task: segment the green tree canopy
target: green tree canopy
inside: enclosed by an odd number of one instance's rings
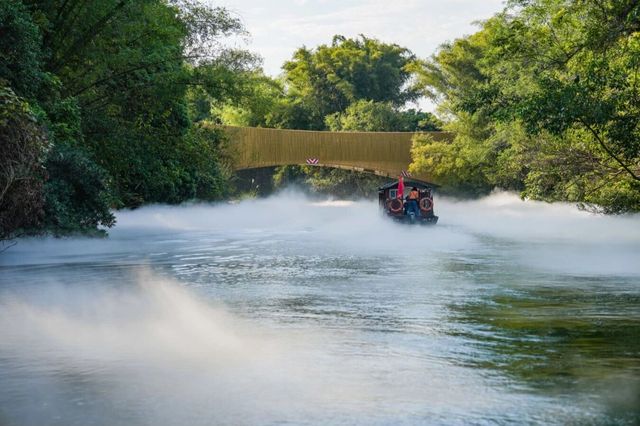
[[[433,114],[412,109],[404,111],[399,110],[388,102],[376,102],[368,100],[361,100],[352,104],[343,112],[331,114],[325,118],[328,129],[332,131],[395,131],[400,132],[433,131],[440,130],[441,124]]]
[[[28,228],[40,225],[43,218],[44,208],[44,183],[47,176],[43,164],[46,158],[49,147],[49,142],[42,126],[38,125],[37,120],[26,101],[20,98],[8,87],[0,84],[0,159],[0,228],[0,241],[11,239]]]
[[[362,36],[356,40],[335,35],[331,45],[321,45],[312,50],[302,47],[295,52],[292,59],[283,65],[286,84],[292,107],[304,110],[308,118],[307,129],[325,129],[324,119],[327,115],[344,111],[350,104],[359,100],[369,100],[377,102],[388,102],[398,107],[418,97],[418,93],[408,85],[411,77],[411,66],[416,57],[407,49],[394,44],[388,44]]]
[[[225,48],[219,41],[225,36],[246,34],[240,21],[226,10],[191,0],[17,0],[0,2],[0,82],[19,97],[44,130],[51,147],[40,166],[45,168],[49,178],[43,188],[46,217],[39,224],[58,232],[84,231],[114,224],[110,207],[135,206],[148,202],[179,202],[192,198],[216,199],[224,194],[226,186],[220,183],[228,172],[221,163],[220,145],[224,143],[223,134],[207,127],[193,124],[191,91],[204,93],[207,99],[219,100],[237,97],[242,88],[236,74],[255,67],[256,57],[244,51]]]
[[[608,212],[640,211],[640,106],[637,94],[637,71],[640,64],[640,10],[635,1],[526,0],[510,2],[504,11],[485,22],[478,33],[443,46],[437,54],[422,65],[420,85],[427,94],[440,101],[442,109],[455,119],[450,129],[463,128],[450,150],[426,140],[416,141],[414,170],[426,170],[447,177],[451,189],[460,188],[468,184],[470,171],[454,170],[450,165],[462,162],[475,169],[475,186],[487,190],[497,185],[522,190],[523,196],[547,200],[566,200],[595,205]],[[506,164],[493,160],[503,158]]]

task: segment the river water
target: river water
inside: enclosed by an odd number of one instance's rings
[[[0,425],[73,425],[438,424],[640,424],[640,216],[604,217],[582,212],[569,205],[522,202],[513,194],[499,193],[474,202],[435,200],[440,222],[434,227],[411,227],[385,221],[370,201],[317,201],[290,191],[268,199],[225,205],[152,206],[118,214],[118,224],[107,239],[25,239],[0,255]]]

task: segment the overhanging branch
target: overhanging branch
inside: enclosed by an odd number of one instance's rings
[[[635,173],[619,158],[613,152],[606,144],[594,129],[587,123],[582,119],[578,120],[589,130],[601,146],[609,156],[613,159],[634,179],[640,181],[640,177]]]

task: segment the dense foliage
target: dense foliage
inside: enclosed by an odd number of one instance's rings
[[[244,31],[239,21],[222,8],[212,8],[190,0],[0,0],[0,79],[2,94],[1,110],[3,151],[16,153],[2,156],[4,195],[1,239],[23,230],[34,233],[48,231],[58,234],[93,231],[114,225],[112,207],[131,207],[150,202],[177,203],[190,198],[217,199],[225,195],[227,171],[220,161],[219,148],[223,141],[222,133],[193,123],[200,120],[197,105],[211,100],[234,97],[240,86],[235,71],[245,71],[253,66],[255,59],[250,53],[222,48],[218,38]],[[28,180],[7,178],[6,172],[17,161],[21,170],[30,170]],[[7,219],[4,206],[19,202],[29,204],[11,210],[23,217]],[[24,194],[20,201],[10,194]],[[23,189],[29,187],[30,199]]]
[[[44,194],[43,186],[46,176],[45,170],[43,166],[49,146],[44,130],[37,123],[36,119],[25,101],[16,96],[12,90],[4,86],[0,86],[0,159],[0,227],[0,241],[13,238],[26,228],[40,225],[43,216]]]
[[[398,110],[389,102],[376,102],[372,100],[359,100],[349,105],[345,111],[332,114],[325,117],[325,122],[329,131],[372,131],[407,132],[440,130],[441,122],[430,113],[419,111],[413,109],[405,110]]]
[[[322,130],[326,128],[325,120],[328,115],[344,111],[353,103],[360,100],[368,100],[376,102],[387,102],[396,107],[402,107],[406,102],[417,99],[418,94],[408,83],[411,76],[411,67],[416,58],[409,50],[394,44],[388,44],[362,36],[358,39],[351,39],[335,35],[331,45],[321,45],[312,50],[302,47],[295,52],[292,59],[283,65],[289,103],[293,110],[299,110],[298,114],[291,114],[282,119],[282,127]],[[303,120],[293,120],[297,117]]]
[[[467,194],[481,194],[495,187],[520,190],[523,196],[550,201],[561,200],[573,201],[611,213],[640,210],[640,101],[638,95],[638,71],[640,64],[640,8],[635,1],[617,1],[522,0],[511,1],[505,11],[486,21],[478,33],[443,46],[435,56],[423,64],[421,83],[425,92],[441,102],[443,112],[453,118],[447,129],[458,133],[454,143],[449,145],[435,142],[423,137],[415,140],[413,170],[428,171],[444,182],[449,190]]]

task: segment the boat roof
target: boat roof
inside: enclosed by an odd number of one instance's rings
[[[404,179],[404,184],[405,188],[410,187],[416,187],[420,189],[429,189],[436,188],[439,186],[434,184],[427,182],[414,179]],[[380,192],[389,189],[397,189],[399,181],[395,180],[378,188]]]

